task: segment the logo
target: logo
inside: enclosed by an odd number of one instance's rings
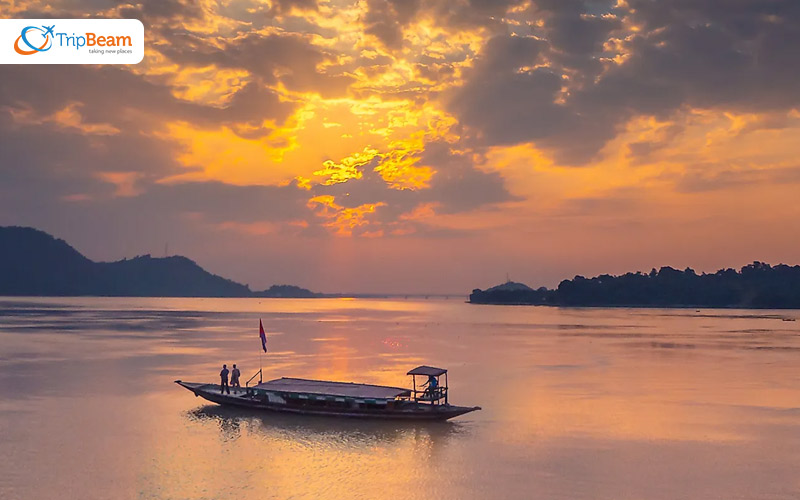
[[[55,25],[50,26],[42,26],[41,28],[33,26],[29,26],[22,29],[20,36],[16,40],[14,44],[14,50],[21,55],[30,55],[50,50],[52,48],[54,35],[53,30]],[[36,45],[32,44],[28,37],[31,31],[38,31],[44,39],[44,41],[41,46],[37,47]],[[28,48],[26,49],[20,47],[20,40]]]
[[[145,57],[145,31],[142,23],[135,19],[0,19],[0,64],[137,64]]]

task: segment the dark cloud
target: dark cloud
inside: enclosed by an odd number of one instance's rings
[[[111,233],[127,224],[138,232],[146,229],[151,222],[160,227],[171,224],[185,224],[184,216],[191,215],[208,224],[221,223],[283,222],[307,219],[314,222],[306,206],[310,194],[293,183],[282,186],[235,186],[217,182],[194,182],[175,184],[162,184],[157,181],[167,173],[184,171],[175,162],[171,143],[155,141],[141,136],[92,138],[78,133],[72,134],[45,126],[18,127],[9,120],[8,115],[0,113],[0,148],[4,153],[4,160],[0,164],[0,216],[10,223],[16,218],[26,223],[43,226],[49,221],[71,220],[78,224],[89,224],[101,218],[103,227]],[[101,176],[107,172],[134,173],[132,180],[135,189],[126,196],[119,196],[115,185]]]
[[[531,12],[545,20],[537,41],[520,42],[526,38],[501,34],[490,39],[477,59],[473,70],[466,75],[466,83],[451,96],[448,107],[475,133],[483,145],[533,142],[546,149],[562,164],[582,164],[592,160],[603,146],[620,132],[624,124],[635,115],[650,115],[665,118],[688,107],[764,112],[800,105],[800,51],[800,6],[797,2],[752,0],[656,1],[639,0],[628,2],[632,9],[610,8],[607,2],[561,2],[537,0]],[[623,31],[622,19],[643,28],[636,33]],[[618,54],[607,52],[606,43],[615,37]],[[600,61],[621,54],[625,62],[618,64]],[[535,70],[525,69],[535,61],[541,65]]]
[[[403,30],[410,27],[414,21],[423,15],[449,31],[454,31],[487,27],[493,30],[504,31],[503,19],[510,8],[524,4],[524,0],[453,0],[444,2],[433,0],[367,0],[367,9],[362,19],[365,33],[375,36],[384,47],[391,49],[401,48],[403,41]]]
[[[794,184],[800,183],[800,167],[796,166],[764,169],[731,166],[733,165],[701,164],[688,167],[685,173],[679,176],[675,182],[676,189],[680,192],[687,193],[696,193],[723,190],[739,187],[751,187],[755,185],[775,184],[779,185]]]
[[[23,9],[15,15],[19,18],[26,18],[30,19],[39,18],[45,19],[82,18],[87,17],[96,18],[111,14],[115,17],[141,20],[147,29],[160,24],[194,20],[202,18],[205,14],[199,0],[140,0],[136,1],[114,0],[53,0],[42,6],[37,2],[30,2],[26,5],[17,5]],[[4,2],[0,1],[0,10]]]
[[[317,0],[273,0],[271,10],[276,14],[286,14],[295,9],[301,11],[314,10],[318,10]]]
[[[119,200],[115,202],[123,211],[134,210],[156,213],[185,213],[200,214],[206,222],[238,222],[245,223],[271,221],[283,222],[306,218],[308,210],[306,206],[308,195],[307,191],[299,189],[294,182],[283,186],[236,186],[214,181],[194,182],[166,185],[151,185],[144,194]]]
[[[168,21],[173,22],[195,20],[205,16],[199,0],[140,0],[135,2],[106,2],[114,7],[119,6],[120,18],[138,19],[144,23],[149,28],[151,24]],[[75,10],[80,10],[81,6],[75,6]]]
[[[548,41],[551,49],[565,52],[569,54],[578,54],[593,55],[603,50],[602,46],[612,32],[621,28],[622,24],[620,19],[612,15],[613,2],[606,0],[587,1],[581,0],[537,0],[531,4],[530,18],[543,20],[543,35]]]
[[[80,113],[87,122],[111,124],[125,133],[138,134],[142,131],[159,130],[166,121],[186,121],[202,127],[215,128],[225,124],[235,130],[246,124],[249,136],[269,134],[270,130],[261,128],[264,121],[270,119],[279,124],[283,123],[296,107],[294,103],[281,101],[273,91],[254,82],[246,85],[236,92],[227,105],[220,107],[186,101],[175,97],[167,83],[160,83],[112,66],[91,67],[87,66],[26,66],[14,69],[13,77],[4,77],[9,71],[7,66],[0,69],[0,104],[14,108],[30,108],[39,116],[50,115],[73,103],[78,103]]]
[[[396,49],[402,45],[403,37],[402,30],[415,16],[421,4],[421,0],[368,0],[366,12],[363,19],[365,33],[375,36],[385,47]]]
[[[428,143],[422,156],[422,164],[435,165],[437,170],[431,181],[431,188],[420,192],[423,202],[439,203],[438,213],[453,213],[470,211],[480,208],[518,200],[520,199],[510,194],[501,175],[497,172],[485,172],[477,169],[469,155],[454,152],[449,144],[442,142]]]
[[[665,148],[668,144],[682,133],[685,129],[683,124],[674,123],[664,127],[657,132],[657,138],[650,140],[644,140],[632,142],[627,145],[628,149],[628,156],[636,162],[644,162],[650,160],[653,154]]]
[[[433,0],[428,0],[424,8],[440,26],[450,29],[471,29],[479,27],[484,27],[494,30],[506,31],[504,28],[503,19],[510,8],[523,5],[524,0],[456,0],[445,2],[441,2]]]
[[[330,97],[343,95],[354,79],[346,74],[331,74],[319,72],[317,68],[322,62],[336,62],[337,54],[326,51],[312,44],[306,36],[289,33],[263,35],[259,33],[251,32],[225,41],[222,47],[215,41],[188,33],[181,37],[181,43],[161,46],[159,50],[171,60],[182,65],[204,67],[212,64],[220,68],[244,69],[256,76],[262,84],[272,86],[280,82],[292,90],[317,92],[323,96]]]
[[[472,70],[466,74],[466,84],[451,94],[448,106],[460,119],[460,123],[477,132],[480,143],[490,145],[506,145],[534,141],[547,141],[553,138],[567,137],[580,127],[580,118],[573,108],[558,100],[562,97],[562,88],[568,84],[565,78],[548,67],[536,66],[541,61],[540,57],[547,46],[544,41],[531,37],[522,37],[502,35],[489,40]]]
[[[725,26],[742,37],[753,38],[762,30],[757,26],[771,16],[783,21],[796,21],[800,13],[800,4],[792,0],[671,0],[665,1],[643,0],[627,0],[628,4],[635,20],[643,25],[646,31],[652,31],[666,26],[715,24]]]

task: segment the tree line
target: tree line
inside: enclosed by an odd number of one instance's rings
[[[570,280],[563,280],[555,290],[545,288],[522,290],[473,290],[469,302],[491,304],[524,304],[582,306],[719,307],[767,308],[800,308],[800,266],[790,266],[782,264],[774,266],[756,261],[738,270],[728,268],[709,274],[704,273],[698,274],[690,267],[682,271],[671,267],[663,267],[659,270],[653,269],[648,273],[637,272],[616,276],[605,274],[591,278],[576,276]]]

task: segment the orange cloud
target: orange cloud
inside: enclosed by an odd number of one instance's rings
[[[367,237],[374,237],[383,234],[378,232],[366,230],[370,223],[367,216],[374,213],[378,207],[387,206],[383,202],[363,204],[357,207],[346,208],[336,203],[334,196],[322,195],[309,199],[308,206],[317,216],[328,220],[323,224],[330,229],[332,233],[338,236],[352,236],[355,230],[360,229],[360,235]]]
[[[359,168],[370,162],[377,154],[377,150],[366,147],[361,151],[344,158],[338,163],[331,160],[325,160],[323,163],[324,168],[313,173],[316,176],[328,177],[322,182],[325,185],[330,185],[345,182],[351,179],[358,179],[362,177],[362,173]]]
[[[136,196],[142,193],[142,188],[136,184],[143,175],[138,172],[101,172],[96,175],[100,179],[115,186],[114,196],[121,197],[129,197]]]

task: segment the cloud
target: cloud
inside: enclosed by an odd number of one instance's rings
[[[357,165],[359,175],[352,175],[344,182],[330,183],[323,180],[309,187],[309,196],[319,201],[314,204],[315,212],[326,219],[342,216],[342,221],[358,221],[356,234],[381,230],[384,235],[396,235],[427,234],[432,231],[432,214],[468,213],[475,210],[516,200],[507,190],[501,176],[495,172],[482,172],[475,165],[470,155],[453,152],[452,145],[445,142],[426,143],[419,159],[422,164],[436,165],[436,171],[431,176],[427,186],[415,189],[397,189],[381,175],[381,167],[390,156],[374,156],[370,162]],[[353,227],[337,233],[343,235]],[[418,217],[423,212],[427,217]]]
[[[530,14],[533,19],[541,19],[543,36],[547,40],[552,50],[566,53],[572,55],[585,55],[592,56],[602,52],[604,44],[611,34],[622,27],[622,23],[620,19],[612,14],[614,2],[607,0],[597,0],[586,2],[579,0],[537,0],[531,4],[531,10]]]
[[[387,48],[396,49],[402,45],[403,39],[403,27],[411,21],[420,7],[420,0],[367,0],[367,8],[363,20],[365,33],[374,36]]]
[[[730,165],[703,164],[691,166],[687,171],[676,178],[675,185],[678,191],[684,193],[701,193],[713,191],[723,191],[735,188],[751,188],[757,185],[788,185],[800,183],[800,167],[796,166],[769,168],[756,168],[738,167]]]
[[[498,35],[487,42],[473,69],[466,74],[466,83],[452,93],[448,100],[448,107],[459,119],[460,123],[477,133],[478,143],[486,146],[509,145],[532,142],[554,149],[565,159],[577,157],[582,159],[595,153],[601,144],[613,136],[613,132],[591,122],[568,103],[569,97],[562,90],[569,84],[565,76],[542,64],[542,56],[548,44],[534,37]]]
[[[280,32],[250,32],[231,38],[217,39],[191,34],[181,37],[181,43],[165,45],[159,48],[162,53],[172,61],[184,65],[203,67],[211,65],[222,68],[243,69],[256,76],[263,85],[274,86],[281,83],[291,90],[302,92],[316,92],[324,96],[341,96],[354,80],[350,75],[334,73],[337,59],[336,54],[311,43],[310,37],[301,34]],[[331,73],[317,69],[325,63],[331,64]]]
[[[740,1],[732,8],[728,1],[680,2],[632,1],[600,15],[602,3],[534,1],[531,15],[542,15],[541,27],[532,29],[538,35],[526,37],[498,34],[488,40],[463,84],[449,100],[449,108],[488,145],[533,142],[546,149],[561,163],[583,164],[595,158],[602,148],[622,131],[625,123],[637,115],[666,117],[686,107],[767,111],[800,104],[795,83],[800,75],[799,55],[791,48],[800,43],[800,10],[795,2]]]
[[[227,105],[221,107],[186,101],[174,96],[168,84],[154,81],[128,71],[109,66],[94,67],[72,66],[23,66],[14,71],[13,78],[7,75],[7,69],[0,69],[0,75],[7,76],[0,80],[0,103],[12,108],[33,109],[38,115],[50,115],[62,110],[72,103],[79,103],[81,116],[89,122],[106,123],[124,132],[134,133],[156,130],[167,120],[181,120],[209,127],[244,125],[250,124],[257,130],[266,119],[281,124],[297,106],[293,103],[281,101],[273,91],[253,83],[245,85],[233,94]]]
[[[138,19],[149,25],[159,22],[169,21],[173,22],[199,19],[205,16],[201,2],[192,0],[140,0],[133,4],[122,1],[105,1],[101,3],[119,7],[120,18]],[[83,0],[79,2],[71,2],[73,6],[65,5],[66,8],[81,10],[88,8]]]

